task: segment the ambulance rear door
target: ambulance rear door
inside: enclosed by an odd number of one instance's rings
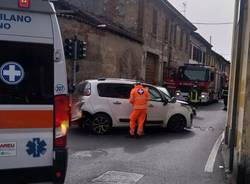
[[[1,0],[0,5],[0,170],[41,167],[49,167],[53,166],[54,127],[54,102],[55,80],[54,63],[55,47],[54,43],[55,37],[55,28],[58,25],[54,25],[55,13],[51,4],[47,1],[38,0],[32,1],[24,1],[31,4],[18,4],[18,0]]]

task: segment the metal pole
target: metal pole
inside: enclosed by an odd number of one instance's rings
[[[76,69],[77,55],[77,45],[78,47],[77,41],[77,37],[75,34],[74,39],[74,53],[73,68],[73,87],[77,86],[76,85]]]

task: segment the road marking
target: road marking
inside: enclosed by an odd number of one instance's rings
[[[207,172],[212,173],[213,171],[216,158],[221,144],[224,139],[225,135],[225,132],[223,132],[218,138],[214,145],[210,154],[207,161],[204,171]]]
[[[134,173],[125,172],[115,171],[107,171],[107,172],[96,178],[92,180],[92,184],[106,183],[119,184],[135,184],[145,175]]]
[[[107,155],[107,152],[103,150],[86,150],[84,151],[79,151],[74,153],[70,155],[70,158],[77,159],[93,158],[94,158]]]
[[[79,151],[81,152],[77,152],[71,155],[71,157],[76,158],[88,158],[92,157],[92,152],[90,151]]]

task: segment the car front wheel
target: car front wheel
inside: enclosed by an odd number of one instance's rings
[[[111,128],[112,124],[111,122],[111,118],[108,115],[100,113],[95,115],[94,116],[92,121],[91,128],[92,132],[98,135],[103,135],[107,133]]]
[[[180,115],[175,115],[171,117],[168,123],[168,124],[167,128],[171,131],[175,132],[179,132],[183,131],[186,125],[186,118],[184,116]]]

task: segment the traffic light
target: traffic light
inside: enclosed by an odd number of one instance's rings
[[[78,41],[77,53],[77,57],[78,59],[82,59],[86,57],[87,53],[87,43],[84,41]]]
[[[64,49],[65,53],[65,57],[69,59],[74,59],[74,41],[70,39],[65,39],[65,44]]]

